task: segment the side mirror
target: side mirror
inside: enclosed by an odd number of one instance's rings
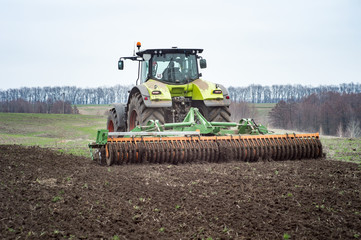
[[[118,68],[119,70],[123,70],[124,66],[124,61],[123,60],[119,60],[118,63]]]
[[[200,59],[200,68],[202,69],[207,67],[207,64],[205,59]]]

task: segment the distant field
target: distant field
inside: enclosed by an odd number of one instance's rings
[[[80,114],[85,115],[107,115],[108,110],[111,108],[111,104],[102,104],[100,105],[76,105],[78,109]]]
[[[251,106],[254,106],[257,111],[258,114],[260,118],[266,118],[264,119],[268,118],[268,114],[276,104],[274,103],[259,103],[257,104],[251,104]]]
[[[35,145],[52,148],[78,155],[89,156],[89,152],[87,146],[88,143],[95,140],[97,129],[105,128],[106,122],[106,115],[92,115],[48,114],[34,114],[12,113],[0,113],[0,144],[10,144]]]
[[[266,109],[270,110],[277,104],[275,103],[249,103],[252,105],[256,108],[259,109]]]
[[[276,104],[274,103],[254,103],[256,104],[250,103],[250,106],[255,108],[256,112],[256,116],[255,119],[257,123],[260,123],[267,126],[269,125],[269,120],[268,115],[269,113]]]

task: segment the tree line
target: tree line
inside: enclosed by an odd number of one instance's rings
[[[328,135],[354,137],[361,137],[361,127],[360,123],[361,115],[361,93],[341,94],[337,92],[327,92],[323,93],[313,94],[297,102],[293,101],[280,101],[272,110],[269,115],[272,126],[280,128],[311,132],[319,132]]]
[[[55,101],[49,99],[45,102],[35,101],[37,102],[29,102],[22,99],[15,100],[4,102],[0,102],[0,112],[21,113],[42,113],[65,114],[80,114],[75,104],[73,107],[70,102],[59,101],[61,100]]]
[[[125,86],[117,85],[113,87],[82,88],[73,86],[53,87],[34,87],[30,88],[26,87],[17,88],[17,89],[0,90],[0,102],[15,101],[21,99],[31,103],[38,102],[46,102],[50,100],[55,102],[58,101],[70,102],[71,104],[76,105],[98,104],[123,103],[127,101],[128,94],[128,90],[130,90],[132,86]]]
[[[296,85],[274,85],[270,86],[254,85],[250,85],[246,87],[229,87],[228,90],[231,98],[233,102],[265,103],[277,103],[282,100],[285,101],[299,101],[303,98],[309,96],[313,94],[320,94],[326,92],[333,92],[342,94],[361,93],[361,84],[357,83],[345,83],[337,85],[323,85],[316,87],[306,86],[298,84]]]
[[[133,86],[127,86],[117,85],[112,87],[80,88],[74,86],[54,87],[35,87],[31,88],[25,87],[14,89],[0,90],[0,102],[14,101],[20,99],[30,102],[46,102],[49,98],[53,101],[60,101],[69,102],[74,105],[85,104],[99,104],[126,103],[128,96],[128,92]],[[361,93],[361,84],[348,83],[344,83],[337,86],[335,85],[323,85],[316,87],[297,85],[274,85],[270,86],[254,85],[250,85],[246,87],[229,87],[228,89],[232,102],[268,103],[276,103],[282,100],[285,101],[299,101],[303,98],[311,95],[312,94],[319,94],[325,92],[333,92],[342,94]]]

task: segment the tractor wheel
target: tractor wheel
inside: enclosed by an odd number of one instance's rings
[[[140,93],[136,93],[131,97],[128,108],[127,121],[127,125],[128,131],[132,130],[134,128],[138,125],[144,126],[149,120],[157,120],[161,123],[159,124],[164,124],[165,120],[164,119],[164,110],[161,108],[147,108],[144,103],[142,97]]]
[[[109,111],[107,122],[107,128],[109,132],[124,132],[125,130],[124,128],[120,127],[120,124],[118,122],[117,113],[115,109],[116,108],[114,108]]]
[[[212,122],[231,122],[231,114],[229,109],[230,108],[226,106],[214,107],[208,107],[203,104],[205,103],[200,103],[202,104],[197,104],[196,108],[197,107],[202,115],[209,121]]]

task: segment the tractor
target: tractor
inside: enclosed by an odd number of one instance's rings
[[[222,85],[209,82],[201,79],[202,75],[199,70],[207,67],[206,60],[200,56],[204,49],[190,49],[174,47],[170,48],[152,49],[140,50],[141,44],[137,43],[138,52],[134,53],[134,56],[126,57],[121,57],[118,62],[118,70],[124,70],[124,60],[138,61],[138,77],[136,81],[136,85],[130,90],[128,100],[126,104],[116,104],[110,109],[107,124],[107,129],[111,132],[120,132],[129,131],[140,125],[144,125],[150,120],[158,120],[161,124],[170,123],[182,122],[192,106],[200,110],[200,112],[208,121],[227,122],[231,122],[231,114],[229,108],[231,101],[227,89]]]

